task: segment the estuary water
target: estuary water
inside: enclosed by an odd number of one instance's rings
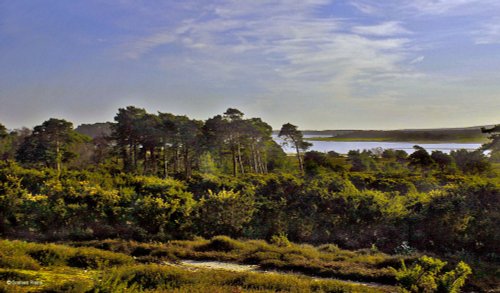
[[[417,143],[407,142],[377,142],[363,141],[359,142],[353,141],[346,142],[332,141],[307,141],[314,145],[308,151],[314,151],[325,152],[334,151],[341,154],[346,154],[351,150],[362,150],[385,149],[404,150],[409,154],[414,152],[413,146]],[[462,149],[471,150],[475,150],[481,147],[481,144],[477,143],[423,143],[418,145],[426,149],[429,153],[435,150],[441,151],[445,153],[449,153],[454,150]],[[279,144],[280,144],[286,153],[294,153],[296,150],[288,146],[283,146],[283,139],[279,138],[275,135],[273,135],[273,139]],[[313,136],[304,135],[305,138]],[[322,137],[319,135],[313,135],[316,137]],[[323,137],[329,137],[328,135]]]

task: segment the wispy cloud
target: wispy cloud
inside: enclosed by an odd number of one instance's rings
[[[461,125],[474,124],[497,118],[498,108],[493,106],[500,92],[497,69],[500,65],[498,47],[500,37],[499,0],[273,0],[246,1],[236,0],[179,1],[87,0],[75,5],[66,1],[55,1],[50,5],[24,1],[0,1],[0,47],[0,100],[17,102],[11,107],[0,107],[0,116],[11,115],[13,121],[19,116],[22,100],[27,105],[60,97],[58,105],[74,107],[76,113],[88,104],[100,104],[104,99],[115,105],[124,106],[123,102],[136,103],[152,110],[176,111],[180,113],[196,113],[200,119],[231,105],[256,114],[278,127],[286,117],[293,117],[293,122],[311,128],[352,127],[396,127],[394,116],[399,127],[426,125],[444,126],[453,114]],[[435,105],[436,112],[426,110],[429,104]],[[36,111],[47,113],[42,104]],[[110,119],[107,113],[96,120]],[[452,103],[464,111],[448,107]]]
[[[409,64],[405,60],[413,58],[411,51],[411,39],[398,37],[409,33],[400,22],[391,21],[371,26],[361,25],[354,25],[341,19],[322,15],[321,8],[332,1],[318,0],[303,1],[289,0],[246,2],[236,1],[222,1],[212,7],[212,11],[203,18],[185,20],[176,27],[167,29],[137,40],[126,53],[128,57],[137,58],[167,44],[175,45],[189,51],[189,56],[178,56],[177,65],[188,70],[194,70],[207,79],[233,81],[243,77],[259,84],[261,90],[271,93],[287,88],[293,88],[301,92],[309,92],[314,95],[326,95],[335,93],[339,98],[349,98],[352,93],[351,87],[357,87],[357,77],[369,75],[374,79],[379,75],[404,75],[409,69],[403,64]]]
[[[376,36],[390,36],[406,34],[410,34],[410,31],[403,27],[402,22],[394,21],[390,21],[379,24],[367,26],[354,26],[352,29],[353,32],[358,34]]]
[[[440,14],[445,13],[457,8],[470,4],[480,2],[485,2],[481,0],[415,0],[410,2],[410,6],[422,12],[432,14]]]
[[[421,62],[424,61],[425,57],[426,56],[419,56],[410,61],[410,64],[416,64]]]
[[[368,14],[375,14],[379,13],[379,9],[375,8],[377,7],[360,1],[359,0],[357,1],[352,1],[348,3],[363,13]]]
[[[481,25],[481,29],[479,29],[472,33],[475,37],[475,43],[478,44],[482,45],[491,44],[500,44],[500,19],[495,19],[497,20]]]

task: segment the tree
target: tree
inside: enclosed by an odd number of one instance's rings
[[[176,123],[177,135],[178,141],[182,155],[183,159],[184,167],[184,174],[185,178],[190,179],[192,172],[192,168],[194,156],[200,148],[198,148],[201,135],[201,130],[203,123],[200,121],[190,119],[186,116],[177,116]]]
[[[74,131],[72,123],[62,119],[52,118],[33,128],[33,131],[21,144],[16,154],[16,159],[21,162],[31,164],[41,164],[47,167],[55,168],[60,175],[62,167],[62,163],[76,156],[69,148],[72,143],[88,141],[88,138]]]
[[[8,132],[6,128],[3,124],[0,123],[0,140],[8,136]]]
[[[164,178],[168,178],[168,147],[174,146],[176,133],[177,132],[176,119],[175,115],[168,113],[164,113],[158,112],[159,123],[159,127],[161,135],[160,141],[161,147],[163,154],[163,172]]]
[[[487,172],[491,169],[491,165],[488,161],[487,157],[483,154],[482,150],[469,151],[464,149],[453,151],[450,154],[456,163],[457,167],[464,173],[469,174],[478,174]]]
[[[490,134],[489,138],[491,141],[487,143],[486,143],[480,148],[483,150],[487,150],[491,151],[490,156],[491,159],[495,162],[500,162],[500,125],[496,125],[495,127],[488,129],[483,128],[481,129],[483,133],[487,133]]]
[[[242,132],[244,127],[243,120],[243,113],[237,109],[232,108],[228,108],[224,114],[223,118],[226,122],[226,135],[230,150],[232,155],[233,169],[233,176],[236,176],[239,168],[240,172],[244,174],[244,169],[242,159],[242,146],[241,142],[242,136]]]
[[[431,154],[431,158],[435,163],[437,165],[441,172],[443,172],[446,170],[451,170],[453,167],[454,162],[452,157],[449,155],[440,151],[433,151]]]
[[[4,125],[0,123],[0,159],[5,159],[5,154],[8,153],[9,144],[8,139],[9,135],[7,130],[5,126]]]
[[[312,144],[304,140],[302,133],[298,130],[297,126],[287,123],[282,126],[278,136],[284,138],[286,144],[291,144],[295,148],[299,166],[300,173],[304,173],[303,159],[302,158],[301,151],[303,152],[307,150]]]
[[[140,135],[140,127],[138,122],[147,112],[143,109],[137,108],[133,106],[128,106],[126,109],[120,108],[114,119],[117,123],[112,126],[112,137],[116,140],[118,148],[122,157],[125,171],[128,172],[137,171],[137,167]]]
[[[364,150],[361,152],[358,150],[352,150],[348,152],[348,159],[352,166],[351,171],[361,172],[366,171],[377,171],[378,167],[374,158],[376,156],[369,150]]]
[[[416,150],[408,157],[411,166],[426,168],[430,167],[433,163],[433,161],[431,157],[427,151],[423,148],[417,145],[416,144],[413,148]]]
[[[244,121],[245,133],[247,140],[249,161],[251,165],[251,167],[255,173],[267,173],[268,171],[266,150],[273,147],[274,142],[272,139],[272,127],[268,124],[263,121],[259,118],[252,118]],[[279,158],[271,158],[274,160]],[[275,155],[279,156],[278,154]]]

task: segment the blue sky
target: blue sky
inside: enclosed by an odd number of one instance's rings
[[[51,117],[65,118],[77,124],[112,120],[119,107],[135,105],[149,110],[184,114],[202,120],[223,112],[229,107],[236,107],[250,117],[261,117],[276,129],[288,121],[304,129],[380,129],[454,127],[499,123],[500,99],[500,0],[277,0],[243,1],[227,0],[193,1],[87,0],[78,1],[54,0],[36,1],[0,0],[0,122],[11,128],[36,125]]]

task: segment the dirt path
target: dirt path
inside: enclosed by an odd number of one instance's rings
[[[237,272],[253,272],[267,274],[275,274],[293,276],[305,277],[310,278],[314,280],[331,280],[343,282],[350,284],[354,284],[372,287],[389,287],[382,284],[375,283],[361,282],[346,280],[331,278],[316,277],[298,273],[260,269],[258,265],[249,265],[225,262],[205,260],[202,261],[198,260],[182,260],[176,263],[164,263],[167,265],[171,265],[180,267],[192,270],[203,269],[208,269],[223,270]]]

